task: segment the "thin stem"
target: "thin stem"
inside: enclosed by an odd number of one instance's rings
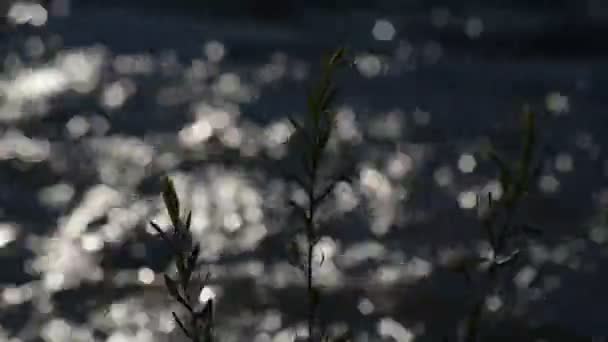
[[[308,310],[308,327],[309,341],[311,342],[313,341],[314,329],[315,308],[312,296],[313,289],[312,266],[312,255],[314,247],[313,243],[309,241],[307,263],[307,290],[309,295]]]
[[[313,158],[311,174],[311,182],[308,190],[309,206],[309,213],[306,224],[307,228],[307,243],[308,247],[307,254],[306,272],[308,300],[308,316],[307,320],[308,326],[309,341],[313,342],[314,338],[315,305],[313,295],[313,268],[312,264],[313,260],[313,255],[315,243],[315,227],[314,227],[316,207],[315,194],[314,190],[316,185],[317,171],[317,159]]]

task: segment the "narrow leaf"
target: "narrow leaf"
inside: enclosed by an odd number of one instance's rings
[[[506,256],[497,256],[494,262],[495,264],[500,265],[505,265],[512,262],[519,256],[520,252],[519,250],[515,250],[510,254]]]
[[[211,317],[213,310],[213,299],[209,299],[201,310],[195,313],[195,317],[203,322],[204,322],[208,321]]]
[[[329,64],[332,65],[337,65],[342,62],[343,62],[344,58],[345,58],[346,50],[345,48],[341,47],[333,54],[329,60]]]
[[[325,188],[321,193],[321,194],[314,198],[315,204],[316,205],[317,205],[323,202],[333,191],[337,184],[336,182],[333,182]]]
[[[179,226],[180,222],[180,207],[179,200],[177,196],[173,182],[170,178],[166,177],[164,180],[164,187],[162,195],[168,212],[172,222],[175,227]]]
[[[307,182],[298,175],[294,173],[286,172],[284,172],[284,178],[288,181],[290,181],[296,183],[300,188],[305,189],[309,187],[308,182]]]
[[[304,221],[306,221],[309,219],[309,215],[306,210],[307,209],[303,208],[293,200],[289,200],[288,203],[293,209],[293,211],[298,217]]]
[[[198,257],[200,253],[200,248],[197,244],[191,252],[186,262],[186,265],[184,274],[182,278],[182,286],[183,288],[187,288],[190,282],[190,279],[196,267],[196,263],[198,259]]]
[[[296,131],[300,131],[304,129],[303,128],[301,124],[291,116],[288,116],[288,119]]]
[[[195,267],[197,261],[200,254],[200,246],[198,245],[196,245],[191,252],[189,257],[188,260],[188,267],[190,268],[194,268],[194,265]]]
[[[536,139],[535,114],[527,108],[524,113],[524,117],[525,121],[524,126],[525,133],[524,138],[524,147],[522,153],[520,175],[520,182],[523,182],[528,175],[529,168],[531,164],[532,160],[532,155],[534,150]]]
[[[203,279],[202,283],[203,287],[207,285],[209,281],[211,274],[210,272],[207,272],[204,279]]]
[[[172,315],[174,319],[178,325],[185,335],[189,338],[191,338],[191,334],[179,318],[175,312],[172,312]]]
[[[192,269],[188,269],[181,274],[180,275],[180,280],[182,288],[187,289],[185,288],[189,288],[191,276],[192,276]],[[186,294],[188,301],[191,301],[191,298],[189,293],[187,291]]]
[[[312,143],[312,140],[309,134],[310,133],[306,131],[305,127],[292,117],[290,115],[288,118],[290,122],[294,127],[295,131],[292,133],[290,137],[286,142],[287,143],[294,140],[295,137],[299,137],[304,140],[303,143],[307,145],[308,144]]]
[[[331,133],[331,127],[327,127],[325,128],[321,128],[319,129],[318,142],[319,152],[324,152],[328,144]]]
[[[168,275],[164,274],[164,279],[166,287],[168,290],[170,295],[174,298],[179,298],[180,296],[177,286],[176,282],[171,278]]]
[[[313,90],[309,93],[307,104],[308,106],[308,110],[311,114],[317,112],[318,110],[318,98],[316,93],[313,88]]]
[[[182,296],[179,296],[176,300],[183,306],[189,311],[187,312],[193,313],[193,309],[192,306],[190,306]]]
[[[176,266],[179,274],[181,275],[186,272],[186,267],[185,258],[183,254],[183,251],[180,250],[178,254],[176,254]]]
[[[185,226],[187,230],[190,230],[191,226],[192,212],[193,211],[189,211],[185,221]]]
[[[166,234],[155,222],[151,221],[150,220],[150,224],[164,240],[170,243],[170,239],[169,238]]]
[[[180,262],[184,265],[179,273],[179,275],[182,289],[187,289],[189,288],[190,280],[194,270],[194,267],[190,265],[190,259],[191,255],[188,255],[188,258],[185,260],[182,258]],[[188,292],[186,292],[186,296],[188,296]],[[189,296],[188,299],[190,300]]]
[[[327,109],[333,102],[337,94],[337,92],[336,88],[329,84],[328,88],[322,95],[319,107],[323,110]]]
[[[500,174],[500,179],[499,180],[504,191],[507,192],[512,184],[512,171],[508,163],[493,150],[489,152],[490,159],[498,166]]]
[[[155,222],[151,221],[150,220],[150,225],[152,226],[154,230],[156,230],[161,237],[169,246],[172,250],[174,254],[179,254],[179,252],[175,246],[173,242],[167,235]]]
[[[287,259],[290,264],[295,267],[300,268],[302,267],[302,258],[299,246],[297,244],[295,241],[291,241],[288,246],[287,249]]]

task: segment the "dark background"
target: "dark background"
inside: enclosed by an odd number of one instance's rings
[[[489,315],[483,331],[488,341],[586,341],[608,335],[606,326],[608,165],[606,150],[608,65],[606,61],[607,5],[602,1],[240,1],[76,0],[69,18],[50,18],[46,26],[5,28],[0,35],[3,65],[0,92],[0,332],[23,341],[153,341],[178,340],[178,332],[167,333],[171,309],[159,274],[172,268],[170,256],[145,226],[151,218],[165,223],[158,179],[167,173],[175,177],[186,206],[193,208],[195,230],[203,251],[201,263],[213,272],[213,288],[218,294],[218,334],[225,340],[288,341],[304,318],[305,300],[301,279],[285,261],[285,248],[292,227],[285,203],[294,190],[281,178],[279,165],[293,167],[281,144],[287,115],[303,116],[307,86],[317,77],[320,55],[343,44],[352,47],[358,66],[341,74],[339,142],[331,153],[334,166],[355,162],[353,194],[336,195],[328,209],[323,281],[328,285],[322,316],[331,326],[350,326],[359,341],[397,340],[438,341],[446,335],[452,341],[471,304],[470,287],[442,264],[444,254],[478,250],[481,237],[474,210],[461,208],[469,195],[492,189],[498,172],[479,152],[490,138],[508,155],[516,155],[520,139],[519,114],[526,103],[541,116],[542,171],[517,219],[543,227],[545,235],[525,242],[523,257],[499,294],[505,310]],[[394,35],[383,41],[374,35],[374,27],[385,21],[394,27]],[[458,164],[472,155],[477,163],[471,173]],[[432,19],[449,12],[443,26]],[[482,22],[478,36],[469,32]]]

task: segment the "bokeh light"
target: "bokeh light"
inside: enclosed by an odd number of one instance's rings
[[[279,342],[305,339],[305,324],[297,314],[303,304],[305,277],[282,257],[288,236],[299,227],[288,213],[288,199],[307,205],[309,195],[283,178],[281,172],[295,154],[289,142],[295,129],[286,116],[302,119],[306,112],[305,85],[317,76],[318,51],[336,41],[336,28],[327,29],[321,17],[315,25],[282,27],[267,23],[225,22],[214,17],[199,21],[125,9],[90,13],[78,6],[73,17],[56,18],[39,4],[16,2],[8,12],[12,31],[3,46],[0,87],[0,248],[7,274],[0,284],[0,307],[25,324],[20,328],[0,319],[0,340],[25,342],[40,337],[46,341],[160,341],[179,333],[171,314],[174,309],[162,287],[162,272],[175,272],[175,263],[160,246],[160,237],[148,224],[151,219],[170,232],[170,220],[159,196],[158,180],[162,174],[173,178],[185,210],[192,208],[192,230],[202,250],[198,262],[212,277],[198,294],[200,302],[217,299],[218,333],[228,341],[249,340]],[[340,73],[335,132],[325,159],[329,172],[348,166],[352,171],[352,182],[340,181],[321,208],[320,221],[328,223],[313,254],[315,281],[327,293],[329,326],[338,331],[363,315],[365,322],[354,326],[355,341],[426,339],[436,331],[427,312],[455,324],[464,297],[460,285],[443,270],[474,255],[494,256],[472,219],[488,210],[485,194],[498,201],[504,193],[494,165],[478,156],[479,141],[490,137],[510,157],[519,138],[512,109],[522,97],[551,114],[539,139],[550,139],[541,172],[531,185],[522,215],[550,232],[549,238],[531,237],[513,274],[504,281],[513,292],[486,295],[485,308],[498,317],[512,306],[526,314],[553,310],[582,273],[600,276],[608,237],[605,209],[608,197],[599,180],[608,174],[601,127],[601,73],[592,73],[595,61],[531,61],[508,55],[497,63],[486,45],[505,23],[492,17],[496,12],[462,11],[446,5],[403,18],[371,14],[338,21],[353,30],[355,67]],[[133,33],[108,34],[128,26]],[[512,25],[525,30],[527,20]],[[463,38],[473,49],[459,47]],[[26,309],[30,317],[18,316]]]

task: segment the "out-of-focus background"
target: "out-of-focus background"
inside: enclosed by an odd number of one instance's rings
[[[203,296],[216,296],[220,341],[288,342],[303,329],[305,302],[302,277],[287,263],[285,247],[295,225],[288,218],[287,200],[302,195],[281,177],[277,164],[290,168],[284,143],[291,133],[287,115],[304,115],[306,90],[318,73],[319,56],[345,43],[356,54],[356,67],[340,75],[342,92],[337,104],[339,122],[330,160],[355,164],[353,185],[340,184],[325,211],[327,235],[318,247],[326,258],[317,276],[328,292],[322,306],[323,318],[332,329],[352,328],[356,341],[436,341],[454,335],[470,306],[470,289],[461,276],[445,270],[450,256],[484,251],[474,205],[476,194],[490,191],[500,196],[496,170],[476,152],[491,138],[510,156],[518,150],[520,113],[525,103],[542,116],[543,170],[531,190],[520,217],[545,229],[545,235],[531,240],[504,291],[487,299],[490,318],[484,329],[492,341],[587,341],[607,335],[608,158],[606,151],[608,68],[607,58],[608,2],[601,0],[422,1],[286,0],[72,0],[70,4],[54,0],[48,9],[35,2],[0,0],[3,16],[0,33],[0,341],[180,341],[160,275],[172,267],[170,255],[146,222],[155,220],[165,227],[169,222],[159,197],[159,177],[171,174],[187,207],[193,208],[193,228],[202,248],[201,267],[214,275]]]

